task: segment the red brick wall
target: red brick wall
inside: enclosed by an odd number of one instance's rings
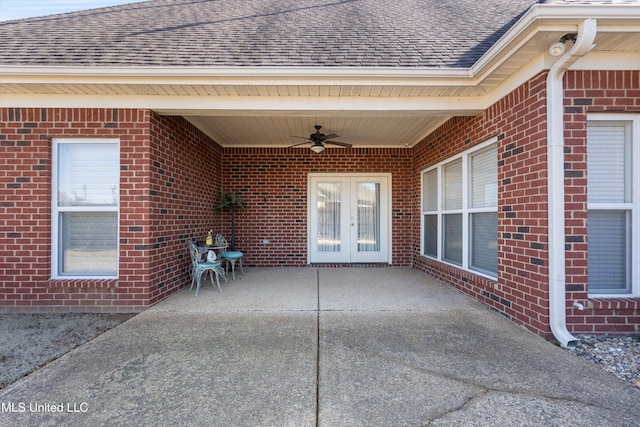
[[[422,170],[493,137],[498,137],[498,280],[491,280],[420,255],[420,199],[415,199],[414,238],[416,253],[415,266],[483,302],[514,321],[543,336],[549,336],[548,291],[547,196],[546,165],[546,106],[545,75],[539,75],[520,87],[478,116],[453,118],[415,147],[415,185],[419,186]]]
[[[219,191],[240,192],[248,207],[235,213],[237,249],[245,251],[245,266],[303,266],[307,259],[307,175],[311,172],[360,173],[392,173],[393,265],[412,265],[452,285],[539,334],[549,337],[548,278],[545,75],[539,75],[478,116],[453,118],[413,149],[330,149],[319,155],[303,150],[221,148],[182,118],[159,116],[148,111],[124,109],[0,109],[0,237],[0,310],[137,312],[189,283],[186,239],[203,239],[209,227],[230,237],[230,212],[213,210]],[[118,280],[50,280],[51,174],[51,139],[57,137],[120,137],[121,144],[120,276]],[[498,141],[499,183],[498,208],[499,280],[493,280],[420,256],[420,184],[421,170],[497,135]],[[639,331],[638,299],[588,299],[586,285],[586,113],[599,111],[640,112],[640,72],[569,72],[565,78],[566,168],[567,297],[569,329],[575,332],[622,333]],[[587,307],[581,312],[571,307],[575,299]]]
[[[498,214],[499,253],[498,280],[493,281],[419,255],[420,199],[416,198],[413,228],[416,251],[416,267],[450,284],[485,303],[516,322],[545,337],[550,338],[548,303],[547,177],[546,170],[546,102],[545,75],[540,75],[513,92],[479,116],[453,118],[416,147],[414,181],[419,186],[422,170],[493,136],[498,136],[499,187]],[[627,333],[640,332],[639,299],[587,299],[586,177],[586,114],[592,112],[640,112],[640,72],[569,72],[565,77],[565,162],[567,320],[569,330],[575,333]],[[581,312],[572,307],[574,301],[580,302],[587,308]]]
[[[153,141],[150,159],[150,214],[149,229],[144,231],[150,235],[149,250],[151,303],[158,302],[179,288],[190,283],[189,267],[190,263],[186,244],[186,240],[204,240],[208,230],[220,228],[214,208],[220,189],[222,156],[220,147],[200,131],[181,117],[164,117],[151,114],[151,140]]]
[[[222,186],[225,192],[238,192],[247,203],[245,210],[236,210],[236,248],[245,252],[244,265],[263,266],[307,266],[307,176],[309,172],[362,173],[392,173],[392,192],[393,266],[411,266],[411,201],[415,192],[411,178],[411,157],[409,149],[386,149],[356,148],[350,149],[330,148],[320,154],[313,153],[307,148],[292,149],[278,148],[245,149],[239,148],[226,148],[224,152],[224,161]],[[231,230],[230,211],[219,211],[221,230],[230,242]],[[262,240],[268,240],[270,244],[263,244]]]
[[[185,238],[201,235],[213,220],[212,209],[203,209],[217,189],[220,156],[215,144],[181,119],[163,118],[144,110],[116,109],[21,109],[5,108],[0,111],[0,213],[3,221],[0,225],[0,311],[32,311],[136,312],[141,310],[187,282],[189,260],[186,256]],[[51,280],[51,139],[57,137],[116,137],[120,139],[121,159],[119,280]],[[201,183],[201,173],[195,168],[205,158],[209,163],[202,174],[209,177]],[[174,223],[186,217],[184,225]]]
[[[617,334],[636,333],[640,332],[640,315],[638,311],[640,298],[624,299],[588,298],[587,251],[587,153],[587,114],[598,112],[612,112],[616,113],[631,112],[636,114],[640,113],[640,71],[577,71],[567,73],[565,80],[565,167],[567,226],[566,230],[567,264],[567,296],[568,314],[567,321],[569,330],[575,333],[596,333]],[[574,301],[578,301],[586,308],[581,311],[572,307]]]

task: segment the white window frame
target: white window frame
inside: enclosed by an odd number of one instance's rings
[[[52,138],[52,178],[51,227],[52,246],[51,251],[51,275],[52,279],[68,280],[79,279],[117,279],[119,274],[119,266],[120,240],[119,235],[120,213],[120,197],[116,206],[59,206],[58,193],[58,169],[59,161],[58,156],[59,146],[63,144],[105,144],[105,143],[117,145],[118,153],[120,153],[120,140],[117,138]],[[59,260],[59,214],[63,212],[117,212],[117,233],[116,240],[117,244],[116,253],[116,272],[112,275],[78,275],[60,274]],[[115,190],[119,193],[119,177],[118,180],[118,188]],[[120,168],[118,168],[118,174],[120,174]]]
[[[473,273],[493,280],[497,279],[497,273],[471,267],[471,251],[470,238],[471,232],[470,215],[476,213],[498,213],[498,206],[492,207],[472,208],[470,201],[470,190],[469,179],[470,162],[473,155],[493,145],[497,145],[498,138],[494,137],[457,155],[448,158],[428,168],[421,171],[421,212],[420,251],[421,255]],[[444,204],[442,187],[443,173],[443,167],[458,159],[462,159],[462,208],[454,210],[444,210]],[[444,235],[443,224],[443,215],[448,214],[458,214],[462,214],[462,265],[457,264],[447,261],[444,257],[443,239]],[[425,246],[424,237],[425,229],[425,215],[436,215],[438,223],[437,232],[437,256],[426,255],[424,250]],[[437,169],[437,209],[426,211],[425,206],[424,174]],[[496,157],[496,168],[498,161]],[[498,182],[495,184],[497,190]],[[496,229],[496,240],[498,231]]]
[[[629,260],[631,288],[628,293],[588,293],[589,298],[619,298],[640,297],[640,268],[637,262],[640,258],[640,185],[632,185],[640,182],[640,114],[627,114],[593,113],[587,115],[587,122],[629,122],[631,158],[631,195],[632,203],[587,203],[587,211],[604,210],[627,210],[631,212],[631,228],[629,237],[631,254]]]

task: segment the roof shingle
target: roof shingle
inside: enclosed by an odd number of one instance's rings
[[[469,68],[537,1],[533,0],[219,0],[153,0],[146,2],[0,23],[0,65],[59,66],[188,67],[235,67],[252,66],[287,67],[442,67]]]

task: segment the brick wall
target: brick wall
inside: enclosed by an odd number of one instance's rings
[[[336,173],[392,173],[393,265],[414,266],[480,300],[506,316],[542,336],[549,337],[546,161],[545,74],[540,74],[476,117],[455,117],[412,149],[330,149],[319,155],[306,149],[260,148],[221,148],[181,117],[162,117],[143,109],[0,109],[0,216],[0,311],[65,311],[132,312],[141,310],[189,283],[186,239],[203,239],[209,227],[230,237],[230,212],[213,210],[220,190],[239,193],[247,202],[247,209],[236,211],[236,244],[245,254],[245,266],[304,266],[307,259],[307,176],[309,172]],[[51,139],[57,137],[118,137],[121,142],[120,276],[118,280],[50,280],[51,174]],[[499,190],[498,199],[498,281],[490,279],[420,256],[420,171],[494,136],[498,137]],[[588,299],[586,259],[586,113],[599,111],[640,112],[640,72],[569,72],[565,78],[567,286],[568,326],[573,332],[624,333],[639,331],[638,299]],[[583,303],[586,309],[580,312],[571,307],[574,300]]]
[[[499,240],[498,280],[493,281],[419,255],[420,199],[416,199],[413,227],[416,256],[415,266],[478,299],[516,322],[545,337],[550,338],[548,307],[548,272],[546,138],[546,102],[545,75],[540,75],[517,89],[479,116],[453,118],[416,147],[414,181],[419,184],[420,171],[493,136],[498,136],[499,194],[498,198]],[[640,112],[640,72],[574,72],[565,75],[565,164],[567,321],[569,330],[575,333],[631,333],[640,331],[639,299],[587,299],[586,180],[586,115],[591,112]],[[581,302],[586,308],[582,311],[572,308],[573,301]]]
[[[307,177],[309,172],[360,173],[392,173],[392,238],[393,266],[411,266],[411,201],[415,191],[411,178],[411,157],[409,149],[331,148],[320,154],[313,153],[307,148],[294,149],[276,148],[228,148],[224,149],[223,188],[225,192],[238,192],[247,203],[246,209],[236,211],[236,248],[245,252],[244,265],[263,266],[302,266],[307,264]],[[231,231],[230,211],[220,211],[221,230],[230,241]],[[263,240],[268,240],[269,244],[262,244]]]
[[[187,240],[204,240],[209,229],[219,229],[219,224],[214,208],[220,190],[222,157],[221,148],[200,131],[181,117],[165,117],[151,114],[151,140],[153,141],[150,160],[150,222],[147,232],[150,236],[149,251],[151,303],[158,302],[179,288],[190,283],[190,260],[186,244]]]
[[[483,302],[512,320],[543,336],[549,336],[548,291],[547,195],[546,166],[546,121],[545,75],[539,75],[520,87],[478,116],[453,118],[415,147],[415,186],[419,185],[422,170],[493,137],[498,137],[498,280],[491,280],[420,255],[420,199],[416,198],[414,207],[416,212],[413,225],[416,256],[415,266]]]
[[[189,260],[186,256],[185,238],[203,235],[213,221],[212,209],[205,209],[218,185],[220,161],[219,147],[182,119],[160,117],[148,111],[125,109],[21,109],[5,108],[0,111],[0,214],[3,220],[0,226],[0,310],[29,312],[46,311],[138,312],[187,282]],[[51,280],[51,162],[52,138],[118,137],[121,146],[120,231],[119,280]],[[201,170],[195,167],[204,159],[208,166]],[[203,182],[201,176],[209,177]]]
[[[567,321],[569,330],[575,333],[592,333],[623,334],[640,332],[639,298],[617,298],[613,299],[599,298],[588,299],[587,248],[587,147],[587,114],[598,112],[631,113],[640,114],[640,71],[576,71],[567,73],[565,80],[565,167],[567,226],[566,230],[567,266],[567,297],[568,313]],[[573,307],[573,301],[579,301],[586,308],[581,311]],[[639,267],[636,261],[634,268]]]

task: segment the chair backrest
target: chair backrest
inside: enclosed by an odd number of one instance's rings
[[[223,235],[219,234],[217,234],[215,240],[215,245],[218,246],[228,246],[228,244],[226,240]]]
[[[192,241],[188,241],[188,246],[191,258],[192,264],[192,265],[196,265],[199,261],[199,253],[195,245]]]

